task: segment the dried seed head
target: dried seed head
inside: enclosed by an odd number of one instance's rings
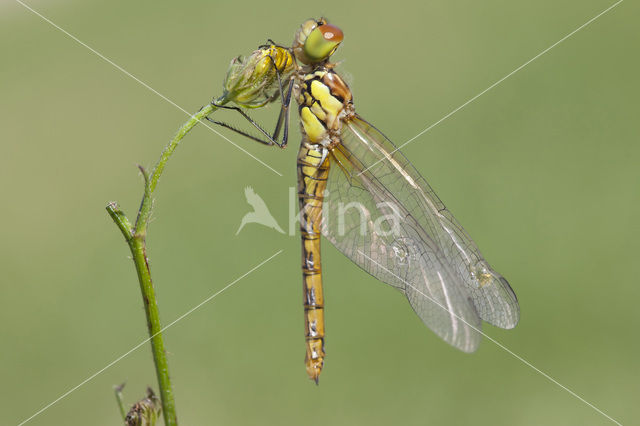
[[[160,416],[161,410],[161,401],[154,393],[151,388],[147,388],[147,397],[135,403],[125,417],[125,424],[128,426],[154,426]]]

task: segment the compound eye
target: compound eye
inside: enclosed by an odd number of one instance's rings
[[[329,57],[343,40],[343,32],[336,26],[329,24],[325,24],[317,27],[309,34],[304,44],[304,50],[307,56],[315,62],[319,62]]]
[[[334,25],[328,24],[324,24],[316,28],[322,33],[324,39],[330,42],[334,42],[338,43],[342,42],[343,38],[343,33],[341,29]]]

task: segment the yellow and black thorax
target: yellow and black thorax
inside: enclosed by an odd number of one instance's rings
[[[296,92],[303,134],[303,143],[328,147],[332,142],[336,144],[341,128],[341,121],[345,116],[353,111],[352,96],[350,89],[340,76],[327,66],[321,65],[311,72],[304,74],[299,78]]]

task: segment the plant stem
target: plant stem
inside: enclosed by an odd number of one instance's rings
[[[152,282],[148,259],[146,255],[146,242],[147,228],[152,208],[152,197],[166,164],[182,139],[196,124],[217,109],[214,105],[208,104],[192,116],[180,129],[163,151],[159,160],[150,176],[141,166],[140,168],[145,180],[145,190],[134,227],[115,202],[109,203],[106,208],[109,214],[123,234],[132,254],[142,294],[156,372],[161,400],[165,426],[177,426],[177,419],[174,396],[171,384],[167,359],[163,341],[162,330],[155,292]],[[226,103],[224,99],[218,99],[217,104]]]
[[[152,206],[152,195],[155,190],[160,177],[163,172],[167,162],[182,139],[199,121],[203,119],[217,109],[217,108],[210,103],[196,113],[181,127],[176,135],[173,139],[165,148],[162,153],[160,158],[147,182],[145,182],[145,195],[142,201],[136,222],[135,233],[145,235]],[[223,99],[215,102],[221,104],[226,103]]]
[[[120,409],[121,416],[124,422],[126,419],[127,410],[125,408],[125,407],[122,395],[122,391],[124,387],[124,383],[120,385],[115,387],[114,390],[119,409]]]

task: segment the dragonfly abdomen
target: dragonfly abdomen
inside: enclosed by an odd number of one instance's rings
[[[339,76],[326,68],[321,66],[300,78],[296,95],[299,105],[303,137],[298,156],[298,187],[302,241],[302,259],[305,320],[306,354],[305,362],[308,375],[317,383],[319,375],[322,370],[325,355],[324,348],[324,304],[322,284],[320,242],[322,228],[322,206],[329,173],[331,144],[336,143],[342,125],[341,118],[352,102],[351,92]]]
[[[324,304],[321,269],[320,243],[322,220],[322,203],[330,166],[329,159],[324,155],[322,147],[308,147],[303,144],[300,148],[297,162],[298,178],[298,192],[300,212],[300,223],[302,242],[303,300],[305,316],[305,328],[306,350],[305,362],[308,375],[317,383],[319,375],[322,369],[325,355],[324,348]]]

